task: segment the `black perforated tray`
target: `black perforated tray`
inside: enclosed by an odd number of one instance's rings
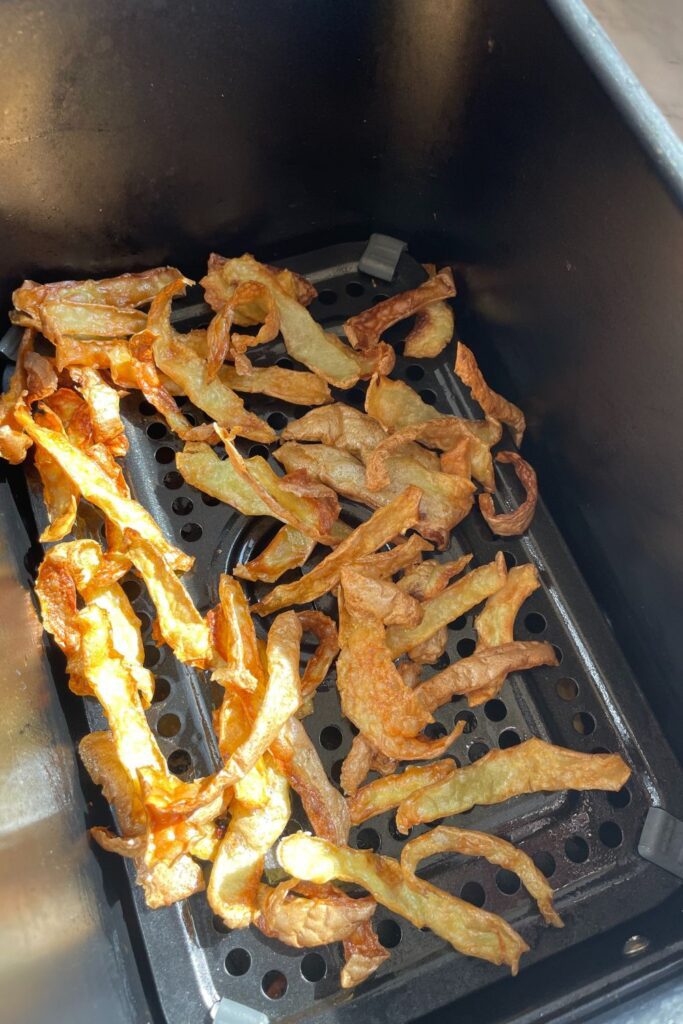
[[[636,844],[648,805],[661,803],[674,813],[681,812],[674,762],[600,614],[541,501],[531,531],[522,539],[495,539],[475,511],[454,531],[448,557],[470,550],[481,565],[503,548],[509,565],[534,561],[544,586],[527,600],[519,617],[516,637],[549,640],[556,648],[561,665],[511,676],[499,698],[472,712],[458,698],[435,713],[445,730],[465,716],[468,728],[450,751],[464,765],[493,748],[510,746],[534,735],[584,752],[619,751],[634,770],[626,788],[618,793],[564,793],[523,796],[494,807],[476,808],[458,818],[458,824],[494,832],[522,845],[552,882],[564,930],[546,928],[515,877],[482,861],[449,856],[433,863],[428,876],[433,882],[507,918],[532,946],[521,966],[553,955],[659,904],[679,883],[637,856]],[[340,947],[303,951],[284,946],[253,929],[229,932],[213,918],[203,893],[169,909],[149,911],[128,865],[135,907],[162,1008],[169,1024],[205,1024],[222,996],[261,1011],[274,1020],[403,1022],[498,980],[504,970],[458,955],[427,929],[420,930],[379,907],[375,917],[379,936],[392,955],[372,979],[352,993],[339,990]],[[248,519],[186,485],[173,466],[178,443],[151,407],[133,394],[123,402],[130,448],[124,467],[133,492],[175,542],[197,558],[195,568],[184,579],[201,613],[217,602],[218,575],[257,553],[278,527],[272,520]],[[215,770],[218,758],[210,723],[211,707],[223,692],[203,674],[179,664],[167,648],[157,649],[151,637],[152,607],[136,578],[125,585],[145,628],[147,663],[157,676],[156,696],[147,716],[172,769],[187,778]],[[425,276],[419,264],[405,253],[390,287],[357,273],[364,244],[340,245],[286,261],[286,265],[310,277],[320,292],[310,312],[330,330],[374,300],[418,284]],[[401,356],[403,327],[390,331],[389,340],[399,340],[395,376],[404,378],[441,412],[479,414],[452,372],[453,345],[438,360],[412,361]],[[348,722],[341,718],[333,674],[321,687],[305,725],[334,781],[353,736]],[[351,832],[350,843],[398,857],[403,843],[388,813]],[[475,642],[472,612],[450,626],[448,652],[430,672],[472,651]],[[247,396],[247,405],[278,429],[306,410],[262,396]],[[207,308],[190,300],[175,316],[179,330],[208,321]],[[280,340],[259,352],[254,360],[291,365]],[[518,498],[516,482],[507,467],[498,470],[500,492]],[[365,384],[337,394],[339,399],[362,409]],[[96,701],[86,699],[89,728],[105,724]],[[354,524],[369,515],[363,508],[345,502],[345,518]],[[295,796],[289,831],[308,824]],[[44,517],[38,490],[31,488],[37,523]],[[263,446],[239,441],[242,452],[268,454]],[[199,423],[206,417],[186,402],[182,409]],[[264,587],[246,584],[252,601]]]

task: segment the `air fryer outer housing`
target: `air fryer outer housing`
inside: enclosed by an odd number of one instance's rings
[[[207,253],[252,251],[270,261],[381,231],[403,239],[416,258],[454,264],[458,276],[457,331],[477,349],[487,378],[528,412],[527,454],[538,470],[544,499],[677,758],[681,758],[679,640],[683,584],[683,463],[678,452],[682,423],[683,187],[671,154],[646,142],[628,98],[609,95],[610,69],[591,58],[591,24],[579,4],[548,0],[346,0],[344,4],[298,0],[262,4],[209,0],[187,4],[54,0],[7,0],[0,13],[5,40],[0,151],[0,279],[4,309],[18,281],[109,274],[169,262],[198,278]],[[133,914],[122,868],[93,855],[84,833],[85,795],[72,740],[79,702],[53,688],[27,590],[33,556],[12,477],[2,466],[0,485],[0,589],[5,711],[0,729],[8,779],[0,797],[4,836],[0,854],[3,900],[3,1019],[28,1024],[44,1020],[120,1024],[162,1019],[144,949],[127,925]],[[615,935],[608,931],[515,978],[491,985],[451,1008],[462,1022],[578,1021],[676,973],[681,960],[680,892]],[[650,943],[638,957],[623,956],[624,940],[635,933]]]

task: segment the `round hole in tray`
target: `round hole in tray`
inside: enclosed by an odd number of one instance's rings
[[[519,745],[521,742],[521,738],[515,729],[510,728],[501,732],[499,736],[499,745],[500,749],[507,749]]]
[[[461,615],[448,624],[448,628],[453,631],[459,631],[465,628],[467,624],[467,618],[465,615]]]
[[[147,428],[146,432],[148,437],[153,440],[160,440],[167,435],[167,427],[161,422],[156,421],[150,424]]]
[[[438,722],[427,723],[422,733],[430,740],[437,740],[446,735],[448,730],[446,728],[442,723]]]
[[[323,305],[330,306],[335,304],[338,298],[337,293],[331,289],[324,289],[318,293],[317,300]]]
[[[166,679],[162,677],[155,678],[155,684],[153,698],[153,703],[159,703],[167,699],[171,690],[170,682]]]
[[[280,430],[285,428],[288,423],[288,419],[284,413],[277,411],[270,413],[267,417],[267,423],[275,430]]]
[[[514,567],[517,563],[517,559],[514,553],[510,551],[504,551],[503,555],[507,568],[510,569]]]
[[[309,982],[314,983],[323,979],[327,972],[327,967],[325,959],[319,953],[313,952],[309,952],[303,957],[300,967],[301,973],[304,979]]]
[[[137,613],[141,631],[144,632],[148,630],[151,624],[151,619],[146,613],[141,611]]]
[[[140,595],[142,591],[142,585],[135,579],[129,579],[123,581],[122,585],[123,589],[130,601],[136,600]]]
[[[406,369],[406,376],[410,381],[416,382],[423,379],[425,375],[425,370],[420,364],[409,364]]]
[[[520,880],[517,874],[507,869],[500,869],[496,874],[496,886],[501,892],[507,895],[513,895],[520,889]]]
[[[620,846],[623,840],[623,833],[621,828],[616,822],[610,821],[606,821],[601,824],[598,831],[600,841],[607,847],[611,849],[615,849]]]
[[[631,794],[627,787],[624,787],[616,792],[611,792],[607,794],[607,800],[612,807],[616,809],[623,809],[631,802]]]
[[[171,463],[175,457],[175,453],[174,449],[168,446],[160,446],[155,453],[155,458],[157,462],[163,465]]]
[[[170,753],[167,759],[167,763],[170,771],[174,774],[179,776],[185,774],[191,770],[192,766],[192,759],[190,753],[183,749],[177,749]]]
[[[141,415],[147,416],[156,415],[156,409],[150,403],[145,400],[142,400],[139,405],[138,408]]]
[[[465,723],[464,730],[464,734],[469,734],[476,730],[477,724],[477,719],[474,713],[469,710],[464,710],[457,713],[454,718],[454,726],[457,722],[464,721]]]
[[[365,289],[364,285],[357,281],[348,282],[345,288],[346,294],[352,297],[360,297],[365,293]]]
[[[212,918],[212,923],[214,930],[221,934],[229,934],[231,930],[225,923],[219,915],[215,914]]]
[[[475,651],[476,643],[474,639],[467,637],[462,637],[457,643],[456,648],[458,653],[461,658],[468,657]]]
[[[183,478],[179,472],[175,470],[173,470],[166,473],[163,478],[163,483],[166,488],[172,490],[176,490],[183,486],[184,482]]]
[[[171,738],[179,733],[181,726],[181,722],[177,715],[168,712],[160,717],[157,724],[157,731],[159,735],[165,738]]]
[[[469,747],[468,752],[469,761],[473,763],[486,755],[489,751],[487,744],[482,741],[476,741]]]
[[[276,364],[280,367],[286,369],[293,369],[294,365],[293,361],[287,356],[283,356],[276,360]]]
[[[490,721],[499,722],[503,720],[507,714],[507,708],[504,702],[499,699],[495,698],[486,702],[484,706],[484,711],[486,716]]]
[[[283,835],[291,835],[303,831],[303,828],[299,821],[294,818],[290,818],[284,830]]]
[[[186,413],[186,418],[188,421],[192,426],[196,426],[197,424],[197,420],[196,416],[191,413],[187,412],[189,413]]]
[[[285,995],[288,985],[286,976],[281,971],[275,970],[271,970],[264,975],[261,982],[261,987],[264,994],[268,998],[272,1000],[276,1000],[281,998]]]
[[[420,396],[425,403],[432,406],[436,404],[437,399],[437,395],[431,388],[426,388],[420,391]]]
[[[449,652],[445,652],[433,663],[433,667],[438,671],[442,671],[450,665],[451,661],[450,657],[448,653]]]
[[[372,299],[372,305],[376,305],[382,302],[387,300],[388,296],[387,294],[380,292],[374,295]]]
[[[323,747],[328,750],[335,750],[342,744],[342,734],[340,729],[334,725],[328,725],[321,730],[320,737],[320,742]]]
[[[191,542],[196,542],[202,537],[202,528],[199,524],[191,522],[192,523],[185,523],[182,527],[180,533],[184,541]]]
[[[563,652],[561,648],[557,645],[553,644],[552,646],[557,660],[558,665],[562,663],[563,657]]]
[[[590,714],[586,712],[577,712],[572,719],[572,724],[575,731],[581,735],[587,736],[594,732],[596,725],[594,717]]]
[[[527,614],[524,621],[527,631],[533,634],[540,634],[546,629],[547,623],[545,617],[539,613],[535,612]]]
[[[380,849],[381,841],[379,834],[374,828],[367,827],[359,830],[356,840],[356,845],[359,850],[369,850],[376,852]]]
[[[161,657],[161,653],[157,647],[150,644],[144,646],[144,667],[151,668],[158,663]]]
[[[532,855],[532,859],[537,868],[543,873],[546,878],[550,878],[555,871],[556,863],[554,858],[548,851],[540,851]]]
[[[330,775],[333,782],[337,785],[339,785],[341,777],[341,771],[343,764],[343,759],[340,759],[334,762],[330,770]]]
[[[395,815],[389,820],[387,828],[390,834],[394,839],[400,842],[406,841],[409,837],[412,829],[409,829],[408,833],[404,834],[399,831],[396,822]]]
[[[264,444],[253,444],[249,450],[249,458],[257,457],[261,457],[267,460],[269,456],[269,450]],[[272,416],[280,415],[281,414],[273,413]]]
[[[209,507],[214,507],[220,504],[220,500],[210,495],[202,492],[201,497],[203,504]]]
[[[468,881],[463,886],[460,892],[460,897],[467,902],[477,907],[482,907],[485,902],[485,891],[482,885],[475,881]]]
[[[579,835],[572,835],[565,841],[565,852],[567,859],[574,863],[583,863],[588,859],[589,853],[589,848],[585,839]]]
[[[401,926],[395,921],[391,919],[386,919],[378,923],[377,930],[377,935],[380,942],[384,947],[389,949],[394,948],[400,943],[402,936]]]
[[[179,516],[185,516],[190,514],[194,508],[192,500],[185,496],[180,496],[175,498],[172,504],[172,509],[175,514]]]
[[[579,688],[575,680],[568,677],[563,677],[556,683],[556,692],[561,699],[568,702],[573,700],[578,696]]]
[[[236,947],[229,952],[225,959],[225,970],[232,976],[241,976],[247,973],[251,966],[251,954],[245,949],[240,947]]]

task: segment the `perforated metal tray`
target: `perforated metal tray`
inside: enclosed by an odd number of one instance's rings
[[[552,883],[564,930],[546,928],[515,876],[480,861],[451,856],[433,862],[427,876],[438,885],[507,918],[532,946],[522,965],[543,959],[657,905],[678,885],[674,879],[638,858],[636,845],[646,810],[654,802],[679,814],[682,800],[674,790],[675,764],[606,625],[541,501],[531,530],[523,539],[495,539],[475,511],[454,531],[447,557],[471,550],[480,565],[503,548],[509,565],[533,561],[544,584],[523,606],[516,632],[518,638],[546,639],[555,645],[561,665],[511,676],[499,698],[472,712],[458,698],[436,712],[435,735],[463,716],[469,725],[450,751],[460,764],[471,763],[491,748],[511,746],[534,735],[583,751],[619,751],[634,771],[621,793],[538,794],[467,812],[457,822],[506,836],[530,854]],[[352,993],[339,990],[340,948],[296,951],[252,929],[230,932],[213,919],[204,893],[169,909],[149,911],[128,867],[138,922],[167,1024],[205,1024],[223,996],[262,1012],[274,1020],[373,1021],[399,1024],[498,980],[503,970],[457,954],[427,929],[420,930],[379,907],[375,919],[380,940],[391,949],[391,957],[371,980]],[[218,575],[257,553],[278,528],[272,520],[247,519],[184,483],[173,464],[179,442],[138,394],[123,402],[130,448],[124,467],[133,492],[173,540],[197,558],[194,570],[184,578],[201,613],[217,602]],[[172,769],[187,778],[214,770],[219,761],[210,722],[212,704],[223,693],[205,675],[179,664],[167,648],[157,649],[151,637],[152,606],[136,578],[124,584],[145,627],[147,663],[157,676],[157,690],[148,718]],[[364,244],[336,246],[282,262],[309,277],[320,290],[310,312],[330,330],[373,301],[415,285],[425,277],[420,264],[404,253],[391,286],[359,274],[357,266]],[[399,342],[395,376],[404,378],[441,412],[478,414],[452,372],[452,346],[438,360],[412,361],[402,357],[402,326],[388,335]],[[305,725],[334,781],[352,740],[351,726],[341,716],[333,675],[322,685]],[[351,833],[350,844],[398,857],[404,840],[395,830],[392,814],[384,814]],[[449,627],[448,652],[429,672],[473,651],[474,641],[472,612]],[[246,404],[278,429],[305,410],[264,396],[249,396]],[[175,317],[179,330],[207,321],[207,310],[191,300]],[[255,361],[292,365],[280,341],[257,354]],[[498,470],[500,494],[517,500],[517,483],[506,468]],[[362,409],[365,384],[337,394],[339,399]],[[103,728],[103,718],[96,701],[86,699],[89,728]],[[344,502],[344,517],[354,524],[369,514],[358,506]],[[309,824],[295,797],[290,831]],[[38,489],[31,487],[34,513],[39,525],[44,515]],[[262,446],[240,441],[242,452],[268,454]],[[186,402],[183,411],[200,422],[206,417]],[[247,584],[250,600],[264,588]]]

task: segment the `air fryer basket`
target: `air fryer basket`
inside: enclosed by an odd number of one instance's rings
[[[531,529],[523,538],[495,539],[476,511],[454,531],[446,558],[470,550],[479,565],[503,549],[509,565],[531,561],[537,566],[543,585],[523,606],[515,633],[521,639],[548,639],[556,648],[560,665],[511,676],[498,699],[471,711],[460,697],[435,713],[442,730],[464,717],[467,729],[450,751],[463,766],[496,747],[510,747],[534,735],[585,752],[619,751],[633,770],[623,791],[526,795],[498,806],[476,808],[457,819],[459,824],[497,833],[522,846],[551,881],[565,926],[561,931],[546,927],[514,876],[480,860],[446,857],[433,863],[428,877],[438,885],[506,917],[530,944],[519,979],[506,984],[523,986],[526,969],[624,923],[662,903],[678,886],[677,880],[639,858],[636,847],[646,811],[654,803],[679,814],[683,808],[674,759],[542,501]],[[379,907],[375,919],[380,939],[392,954],[373,978],[354,993],[339,990],[340,949],[294,950],[251,929],[231,932],[213,918],[204,893],[167,909],[149,911],[128,868],[138,928],[167,1024],[207,1024],[212,1008],[223,998],[260,1010],[273,1020],[368,1021],[398,1024],[464,996],[473,996],[504,976],[504,970],[456,954],[427,929],[420,930]],[[133,393],[122,404],[131,448],[124,464],[133,491],[175,542],[196,557],[195,569],[184,579],[202,613],[217,601],[218,574],[251,557],[275,532],[272,520],[247,519],[184,483],[173,462],[179,444],[150,406]],[[152,606],[136,578],[124,584],[145,627],[146,662],[157,676],[157,691],[147,716],[172,769],[186,778],[213,771],[219,759],[210,724],[212,701],[221,696],[205,674],[180,665],[167,648],[157,649],[151,637]],[[418,262],[404,253],[391,285],[369,278],[356,269],[365,243],[332,246],[282,262],[312,279],[319,292],[310,312],[331,331],[373,301],[416,285],[425,276]],[[396,372],[442,413],[476,414],[476,409],[452,371],[452,345],[436,360],[413,361],[402,356],[403,329],[390,333],[398,351]],[[333,781],[353,738],[349,723],[341,717],[333,672],[321,687],[306,726]],[[403,841],[389,812],[351,831],[350,844],[399,857]],[[474,644],[472,612],[450,626],[448,648],[436,669],[472,651]],[[278,430],[303,410],[264,396],[250,396],[246,404]],[[179,330],[207,321],[208,310],[190,300],[175,312]],[[513,474],[498,467],[499,492],[514,499],[520,497]],[[280,340],[259,353],[258,359],[291,365]],[[97,701],[85,699],[88,726],[95,730],[105,724]],[[362,409],[365,385],[335,396]],[[28,480],[36,522],[44,516],[38,486]],[[289,830],[309,826],[296,798]],[[345,502],[346,519],[355,524],[369,513]],[[266,453],[262,446],[240,441],[242,453]],[[184,412],[201,422],[205,415],[186,402]],[[249,598],[256,599],[262,585],[247,584]],[[329,596],[317,606],[328,609]]]

